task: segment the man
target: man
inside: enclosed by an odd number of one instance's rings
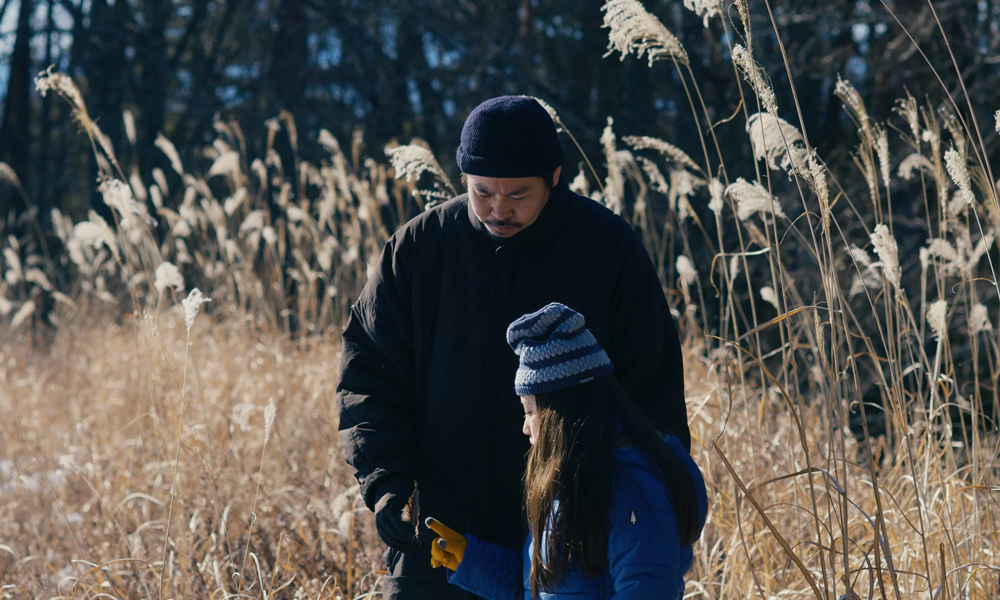
[[[562,173],[563,150],[552,119],[537,101],[526,97],[500,97],[483,102],[466,119],[456,157],[469,191],[411,220],[392,237],[353,310],[343,335],[342,371],[337,396],[341,440],[368,507],[375,512],[378,534],[388,546],[383,590],[385,599],[469,599],[468,594],[446,583],[444,572],[431,569],[429,545],[433,536],[419,532],[415,524],[430,515],[465,533],[512,548],[520,548],[525,537],[521,486],[527,442],[520,433],[523,412],[512,387],[519,361],[506,345],[505,328],[516,318],[558,300],[584,313],[591,331],[610,356],[623,387],[645,408],[660,430],[674,434],[689,448],[690,440],[683,395],[683,367],[678,335],[660,284],[644,247],[627,223],[600,204],[569,191]]]

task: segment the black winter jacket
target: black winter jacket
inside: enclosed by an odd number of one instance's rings
[[[418,484],[420,512],[468,534],[516,550],[525,538],[521,481],[529,440],[521,433],[523,410],[513,388],[518,359],[505,342],[506,327],[516,318],[558,300],[584,315],[587,326],[613,361],[616,378],[665,433],[676,435],[687,449],[691,445],[684,400],[682,355],[676,327],[652,264],[637,235],[625,221],[597,202],[572,192],[561,181],[534,223],[508,240],[497,240],[486,231],[463,195],[422,214],[405,225],[389,240],[345,327],[337,402],[340,438],[370,510],[376,504],[379,485],[398,477]],[[446,583],[444,569],[430,569],[428,534],[417,553],[387,552],[389,574],[382,583],[386,598],[463,598],[461,591]]]

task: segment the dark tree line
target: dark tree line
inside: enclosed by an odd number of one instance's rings
[[[0,127],[0,160],[12,166],[43,217],[55,206],[79,217],[94,203],[94,160],[63,102],[36,94],[32,78],[50,64],[78,80],[90,111],[118,150],[144,173],[167,162],[153,144],[160,131],[174,141],[186,165],[212,138],[215,118],[238,120],[253,154],[264,148],[267,120],[287,108],[298,123],[302,159],[321,152],[313,140],[323,127],[345,142],[360,130],[367,153],[381,160],[381,146],[393,139],[425,138],[448,170],[463,120],[473,106],[492,95],[519,93],[540,96],[551,103],[597,163],[606,115],[614,116],[617,133],[662,136],[698,156],[696,128],[677,72],[665,62],[649,69],[643,60],[604,58],[608,32],[602,28],[602,0],[382,0],[0,0],[0,62],[8,67]],[[876,118],[888,118],[893,102],[907,91],[940,102],[944,95],[926,63],[889,13],[888,5],[922,47],[954,96],[961,92],[948,53],[927,0],[776,0],[751,0],[756,56],[773,79],[784,118],[797,123],[783,60],[772,29],[772,14],[786,48],[810,140],[829,161],[848,160],[856,131],[832,93],[838,74],[854,82]],[[934,6],[982,120],[991,125],[1000,38],[1000,0],[936,0]],[[735,112],[739,101],[725,37],[735,32],[714,17],[708,27],[679,0],[647,0],[643,4],[682,40],[715,122]],[[23,208],[23,200],[8,186],[0,186],[2,213]],[[727,139],[724,152],[738,159],[750,151],[745,139]],[[129,144],[121,115],[128,108],[136,117],[136,144]],[[726,3],[726,9],[738,23],[735,8]],[[569,161],[581,160],[577,151],[569,151]]]

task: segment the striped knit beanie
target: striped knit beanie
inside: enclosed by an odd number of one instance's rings
[[[563,389],[587,382],[599,376],[612,373],[613,366],[608,356],[585,325],[585,319],[581,314],[560,303],[552,303],[536,312],[522,316],[509,326],[507,332],[507,341],[520,358],[520,365],[515,377],[515,393],[520,396],[531,395]]]

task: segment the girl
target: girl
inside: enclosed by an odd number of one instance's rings
[[[523,431],[531,441],[524,482],[526,512],[530,532],[522,551],[510,550],[468,535],[463,536],[430,517],[426,525],[441,536],[432,543],[432,566],[449,568],[448,581],[485,599],[556,598],[635,600],[650,598],[680,599],[684,592],[683,576],[692,564],[692,543],[698,539],[707,514],[707,496],[700,471],[676,437],[658,435],[647,418],[616,381],[610,359],[585,327],[583,315],[555,302],[510,324],[507,340],[521,360],[514,387],[526,412]]]

